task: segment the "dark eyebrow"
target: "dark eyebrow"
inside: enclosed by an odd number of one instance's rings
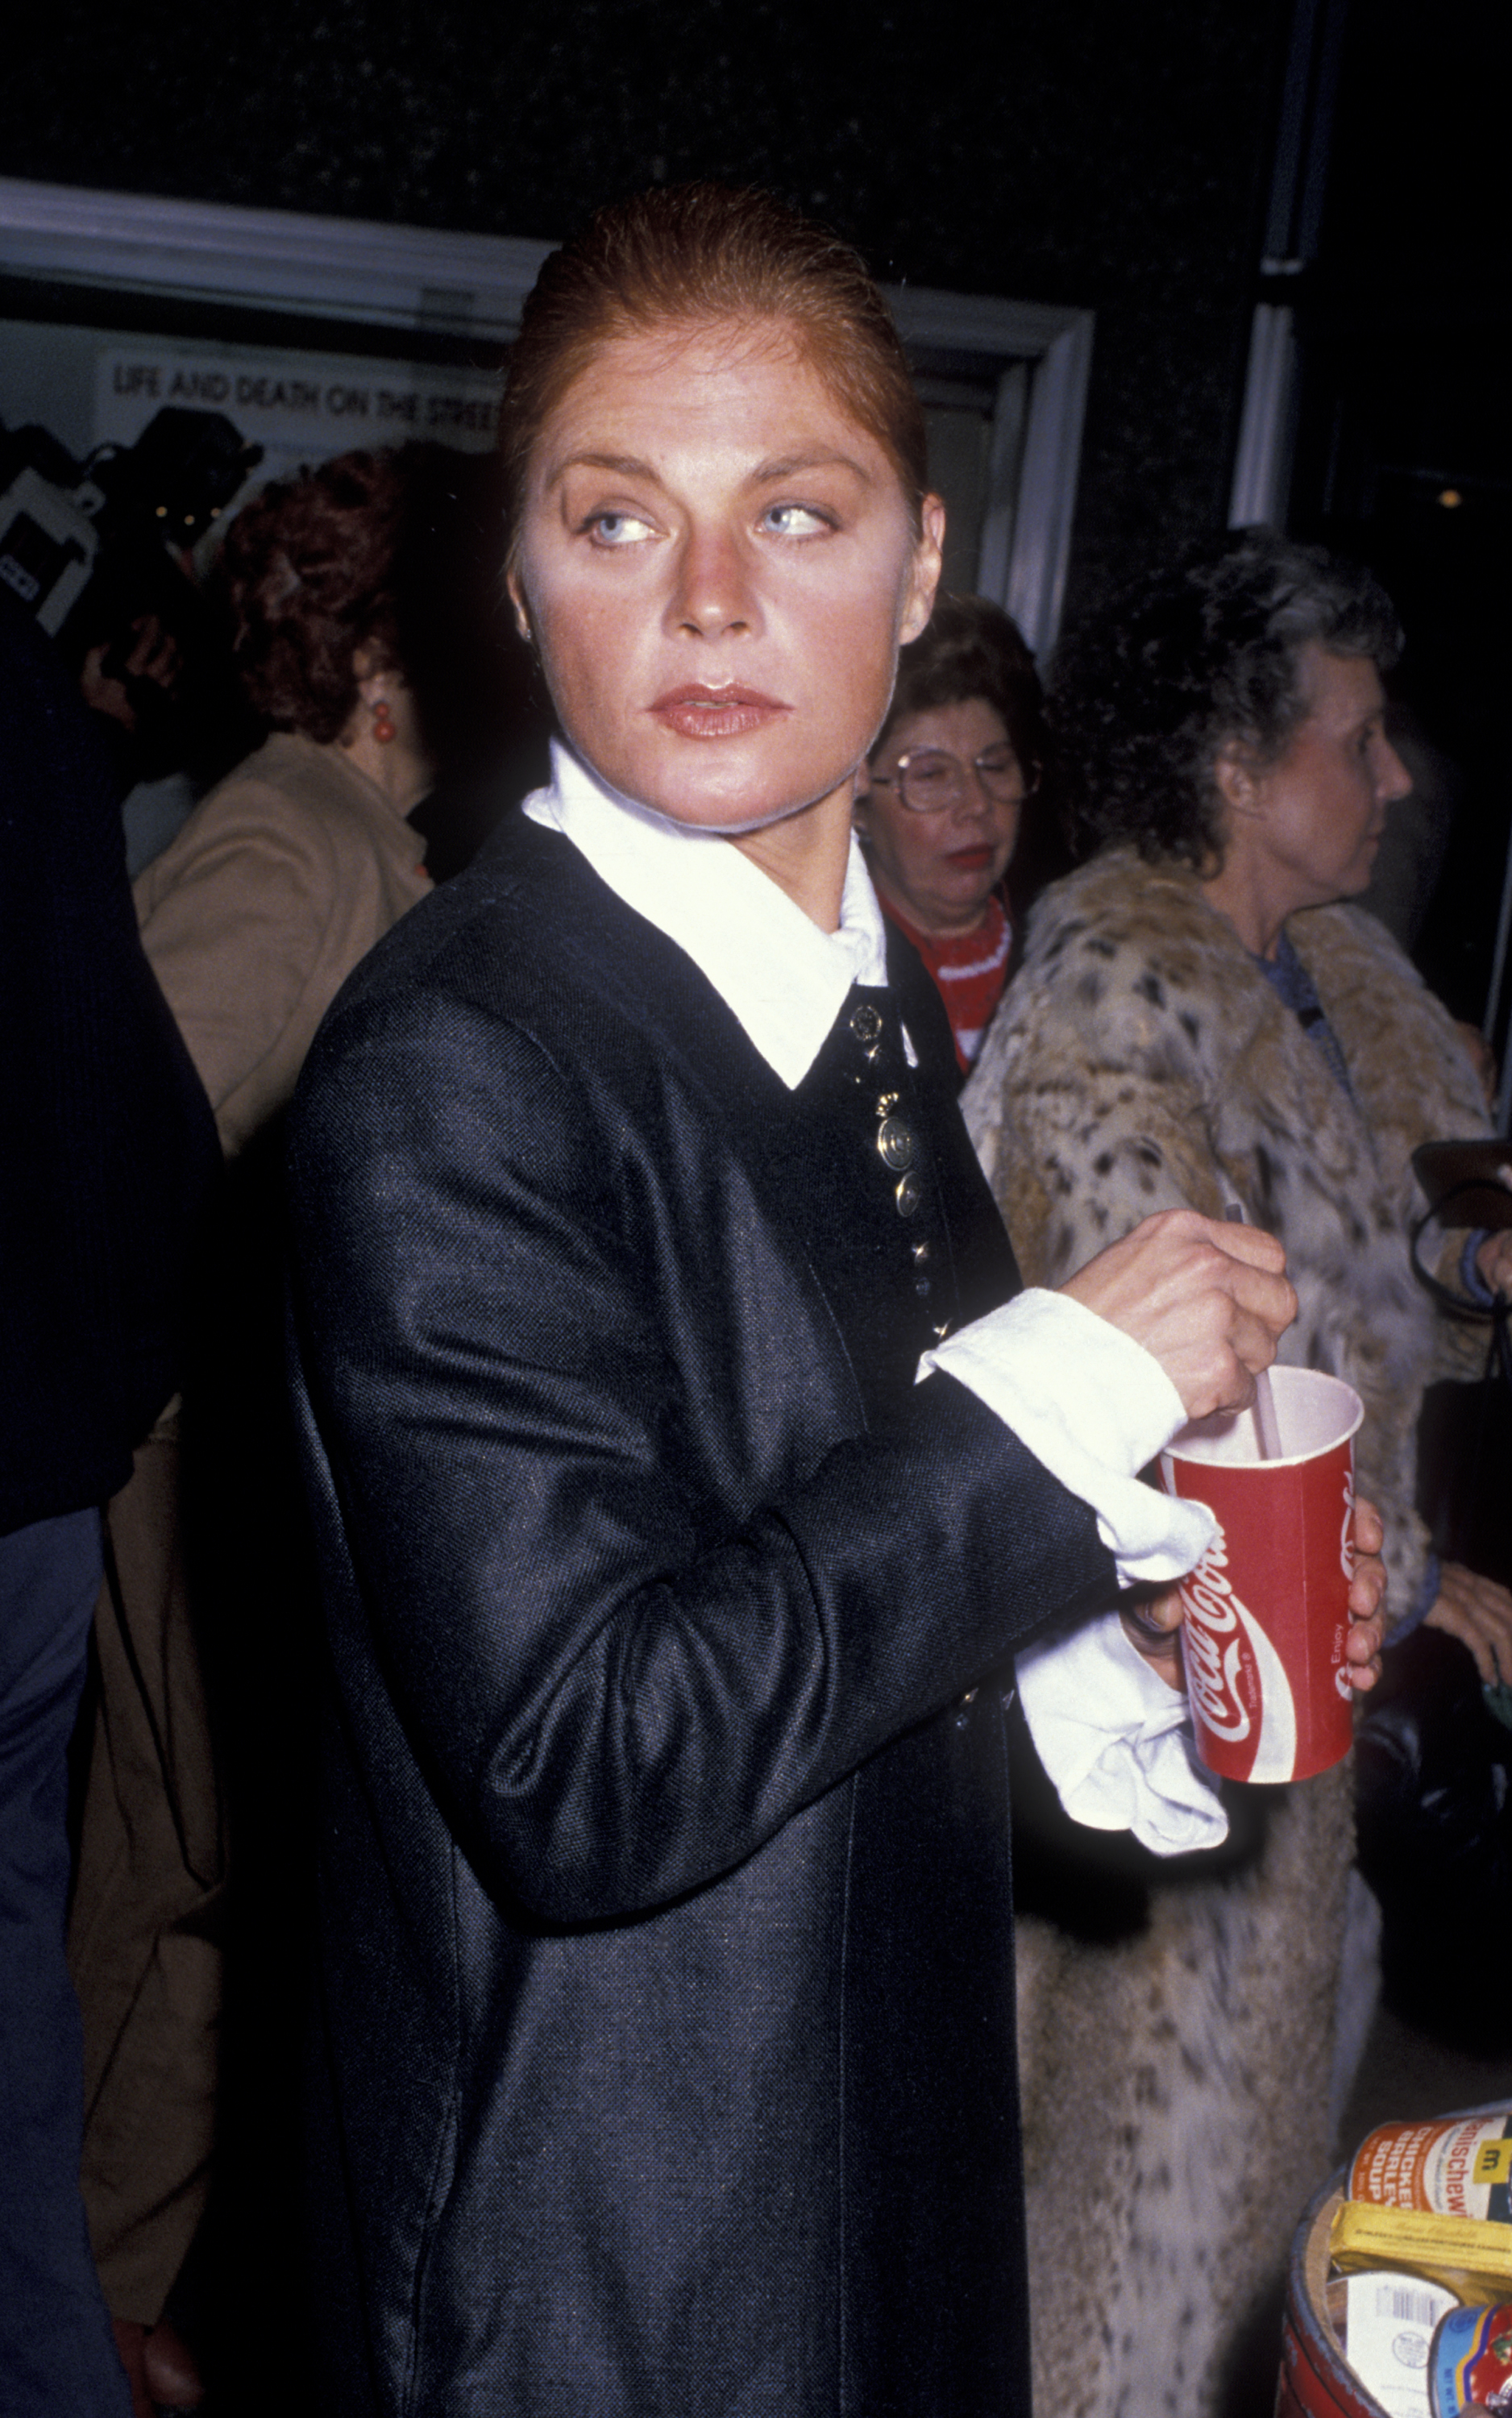
[[[872,474],[853,457],[830,450],[815,450],[769,459],[758,466],[751,475],[748,484],[755,486],[785,480],[807,471],[827,467],[839,467],[850,471],[862,483],[870,486],[874,482]]]
[[[745,482],[753,488],[773,483],[820,468],[838,467],[848,471],[866,487],[875,483],[872,473],[852,457],[832,450],[817,449],[771,458],[757,465]],[[640,458],[588,449],[566,457],[552,469],[545,482],[548,491],[556,486],[567,473],[575,468],[596,468],[624,477],[648,480],[659,486],[663,483],[653,466]]]
[[[660,485],[660,481],[652,467],[639,458],[592,451],[573,453],[556,466],[545,482],[548,489],[556,485],[569,470],[578,467],[595,467],[626,477],[649,479]]]

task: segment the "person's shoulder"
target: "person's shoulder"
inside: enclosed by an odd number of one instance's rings
[[[1047,887],[1031,911],[1025,951],[1025,966],[1055,964],[1078,942],[1093,955],[1107,955],[1109,947],[1125,948],[1163,944],[1178,938],[1197,945],[1214,944],[1217,920],[1204,900],[1197,876],[1183,864],[1147,862],[1131,847],[1107,848],[1070,874]]]
[[[262,796],[269,800],[299,795],[319,781],[323,752],[314,742],[302,740],[297,734],[274,731],[212,785],[196,805],[196,816],[223,809],[226,803]]]
[[[484,1152],[507,1148],[576,1166],[589,1182],[585,1139],[641,1099],[657,1052],[657,971],[637,957],[637,930],[654,946],[669,947],[613,895],[563,836],[514,814],[471,865],[403,916],[355,969],[323,1019],[300,1076],[290,1117],[290,1161],[305,1195],[332,1169],[380,1166],[407,1136],[423,1151]]]
[[[1189,1015],[1193,1001],[1252,993],[1257,978],[1238,937],[1207,902],[1197,876],[1183,865],[1146,863],[1133,849],[1109,849],[1046,891],[1031,914],[1023,962],[1006,992],[1001,1018],[1009,1027],[1034,1018],[1050,1000],[1058,1014],[1106,1016],[1113,1002],[1125,1001],[1141,1021],[1158,1020],[1179,1002]]]
[[[1367,909],[1349,901],[1338,901],[1327,906],[1305,910],[1289,919],[1287,929],[1291,941],[1317,981],[1348,972],[1359,979],[1389,979],[1415,996],[1427,987],[1404,949],[1379,918]]]
[[[423,898],[391,927],[356,968],[328,1015],[316,1048],[327,1062],[352,1048],[366,1048],[378,1030],[393,1038],[461,1013],[479,1029],[510,1026],[550,1046],[565,1033],[578,1049],[605,1018],[602,1012],[615,987],[626,986],[625,959],[634,954],[639,919],[617,899],[566,838],[512,811],[470,866]]]
[[[145,866],[134,884],[139,914],[145,919],[167,894],[188,878],[201,878],[222,863],[246,862],[260,854],[318,867],[332,877],[338,861],[328,820],[318,808],[322,776],[328,788],[332,776],[320,763],[321,750],[292,734],[275,733],[206,791],[165,849]]]
[[[1423,1123],[1429,1139],[1441,1132],[1470,1134],[1487,1129],[1479,1078],[1449,1010],[1430,988],[1390,931],[1367,908],[1341,902],[1299,913],[1289,920],[1288,934],[1312,979],[1351,1068],[1352,1080],[1376,1119],[1391,1116]]]

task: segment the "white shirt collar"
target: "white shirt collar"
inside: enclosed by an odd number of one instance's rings
[[[884,923],[859,845],[852,834],[838,932],[826,935],[779,887],[722,834],[676,823],[616,793],[564,745],[553,742],[553,785],[527,797],[523,810],[533,821],[562,833],[620,899],[684,951],[727,1004],[758,1051],[787,1087],[794,1090],[811,1067],[852,985],[886,987]]]

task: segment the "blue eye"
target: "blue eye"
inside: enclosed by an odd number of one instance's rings
[[[801,538],[830,530],[835,526],[831,516],[817,508],[796,503],[781,503],[770,506],[762,515],[763,526],[773,528],[779,535]]]
[[[583,526],[593,543],[604,547],[619,548],[639,542],[651,534],[649,525],[637,515],[622,510],[605,510],[592,514]]]

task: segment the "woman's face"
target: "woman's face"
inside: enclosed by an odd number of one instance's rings
[[[848,814],[851,780],[888,709],[898,645],[924,626],[938,577],[943,507],[926,498],[924,536],[916,540],[899,477],[880,445],[842,406],[784,330],[730,323],[710,328],[681,325],[611,339],[579,375],[543,427],[531,455],[520,544],[509,585],[523,624],[537,644],[563,728],[576,750],[618,791],[680,822],[733,834],[753,831],[842,794]]]
[[[1335,655],[1314,642],[1302,650],[1301,673],[1309,709],[1280,759],[1256,776],[1237,780],[1220,764],[1217,777],[1229,802],[1227,843],[1255,863],[1270,895],[1286,912],[1355,895],[1368,886],[1389,803],[1409,791],[1413,781],[1382,729],[1384,699],[1376,667],[1368,659]]]
[[[916,712],[899,721],[869,760],[873,785],[857,797],[856,816],[868,842],[877,885],[918,929],[936,936],[972,930],[982,921],[987,900],[1003,877],[1017,836],[1024,785],[1016,763],[1007,788],[1016,795],[989,794],[974,766],[987,752],[1012,751],[1005,723],[993,706],[979,697]],[[899,762],[927,749],[955,757],[963,777],[958,803],[921,815],[903,805],[895,782]]]

